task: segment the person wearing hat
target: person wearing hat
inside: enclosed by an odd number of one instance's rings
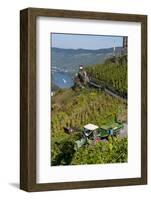
[[[86,84],[89,80],[88,75],[87,77],[87,72],[84,70],[83,65],[80,65],[79,69],[78,76],[82,84],[83,83],[85,86]]]
[[[84,85],[85,87],[88,81],[89,83],[89,79],[86,72],[83,67],[83,65],[80,65],[79,67],[79,71],[76,75],[75,80],[75,86],[82,88],[84,88]]]

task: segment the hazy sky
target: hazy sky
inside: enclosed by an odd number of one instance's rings
[[[124,37],[118,36],[108,36],[88,35],[70,34],[64,34],[52,33],[52,47],[65,48],[80,49],[78,48],[89,49],[94,49],[109,48],[114,46],[122,46],[123,38]]]

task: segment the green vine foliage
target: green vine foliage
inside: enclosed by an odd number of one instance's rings
[[[75,141],[82,137],[82,129],[85,124],[91,123],[100,126],[104,124],[113,122],[117,120],[123,123],[127,121],[127,104],[120,99],[111,96],[102,91],[99,91],[95,89],[85,87],[84,89],[59,89],[51,99],[51,151],[51,166],[64,165],[96,164],[105,163],[118,163],[127,162],[127,138],[110,138],[108,142],[101,141],[97,143],[92,142],[92,144],[82,146],[81,148],[76,151],[74,149]],[[127,64],[122,60],[114,63],[108,60],[103,64],[99,64],[94,66],[90,66],[86,68],[87,72],[92,76],[97,79],[105,82],[113,87],[118,91],[122,93],[127,93]],[[78,130],[74,133],[70,134],[64,133],[64,127],[73,127]]]
[[[114,139],[110,139],[109,142],[98,142],[97,144],[93,144],[81,147],[74,155],[73,159],[71,164],[75,165],[82,164],[95,164],[114,163],[120,163],[127,162],[127,138],[119,139],[121,138],[112,138]]]
[[[81,91],[75,91],[71,89],[64,89],[64,90],[55,94],[52,99],[52,110],[51,119],[52,123],[51,130],[52,134],[51,141],[51,165],[56,166],[56,165],[87,164],[104,163],[125,162],[127,154],[126,153],[127,139],[122,140],[118,139],[109,143],[100,142],[94,145],[88,145],[84,146],[75,153],[74,148],[75,141],[82,137],[82,128],[85,124],[92,123],[100,126],[109,122],[114,122],[115,118],[122,122],[126,122],[127,118],[127,107],[125,103],[120,100],[105,94],[104,92],[99,92],[96,90],[84,89]],[[64,131],[64,127],[74,127],[80,130],[75,133],[71,134],[66,134]],[[68,103],[63,103],[67,100],[68,98]],[[112,151],[110,150],[112,146]],[[121,156],[118,158],[119,154]]]
[[[101,64],[97,64],[92,66],[88,66],[86,69],[89,75],[90,76],[96,79],[104,82],[107,86],[111,86],[112,87],[121,94],[126,95],[127,95],[127,82],[128,84],[127,77],[127,64],[125,56],[121,56],[123,57],[117,57],[113,63],[112,59],[107,59],[105,63]]]

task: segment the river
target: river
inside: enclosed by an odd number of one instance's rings
[[[59,88],[68,88],[72,87],[74,83],[73,81],[73,77],[71,76],[72,75],[66,72],[60,72],[56,71],[58,72],[53,72],[52,77],[53,77],[52,79],[53,83],[57,86],[59,86]]]

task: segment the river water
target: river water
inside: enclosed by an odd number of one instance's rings
[[[73,78],[70,73],[64,72],[53,72],[52,76],[53,78],[52,80],[55,85],[58,86],[60,87],[58,88],[69,88],[73,86],[74,82],[73,83]]]

